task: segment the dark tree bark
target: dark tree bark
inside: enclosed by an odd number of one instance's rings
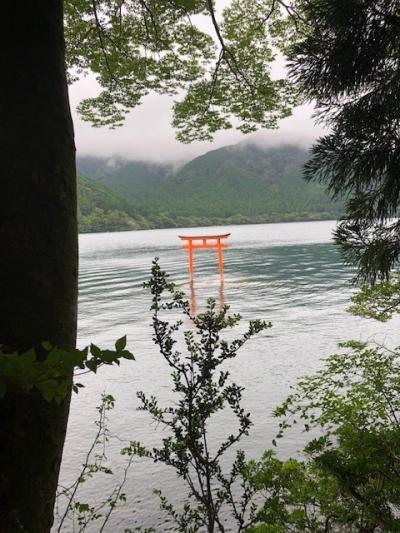
[[[21,3],[3,2],[1,6],[0,59],[0,145],[1,163],[0,186],[0,347],[3,351],[28,349],[46,340],[67,349],[75,348],[76,337],[77,253],[75,149],[65,73],[62,0],[27,0]],[[26,395],[14,390],[8,392],[0,404],[0,533],[23,531],[37,533],[48,532],[52,524],[53,508],[68,415],[69,399],[61,406],[46,402],[38,396]]]

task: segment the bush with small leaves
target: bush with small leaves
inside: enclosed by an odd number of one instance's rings
[[[172,467],[187,486],[187,499],[179,510],[158,490],[161,507],[173,520],[178,531],[189,533],[203,530],[223,532],[227,531],[224,518],[231,513],[237,532],[243,531],[254,520],[255,506],[252,501],[255,491],[243,475],[245,467],[245,454],[238,449],[230,467],[225,472],[221,460],[228,450],[237,445],[242,438],[247,435],[252,424],[249,413],[242,407],[243,387],[229,380],[229,371],[221,368],[224,363],[236,357],[238,350],[253,336],[271,327],[270,323],[252,320],[243,336],[231,342],[221,339],[221,332],[236,325],[241,320],[239,315],[228,315],[228,305],[218,312],[214,300],[209,299],[204,313],[192,317],[189,304],[182,293],[178,292],[155,260],[153,264],[151,280],[146,285],[153,296],[152,304],[154,341],[171,370],[172,389],[176,397],[174,404],[168,407],[162,407],[155,396],[148,397],[144,392],[138,392],[142,410],[147,411],[156,422],[168,429],[168,436],[163,438],[161,447],[149,449],[138,442],[131,442],[123,453],[149,458]],[[229,407],[237,420],[237,428],[212,451],[209,428],[214,415]],[[160,317],[161,312],[179,309],[195,327],[195,331],[184,332],[185,354],[176,349],[176,336],[182,325],[182,321],[170,323]]]
[[[82,501],[81,490],[84,485],[95,477],[97,483],[99,475],[113,476],[113,471],[110,465],[110,461],[107,456],[107,447],[111,438],[116,436],[111,433],[108,423],[108,413],[114,408],[115,402],[114,397],[103,393],[101,397],[101,402],[97,409],[99,418],[95,421],[96,431],[94,437],[85,457],[78,475],[70,485],[59,485],[56,500],[56,523],[54,531],[58,533],[65,531],[73,531],[77,533],[84,533],[88,529],[100,533],[105,532],[111,516],[118,506],[126,501],[126,495],[123,491],[132,462],[133,457],[129,457],[124,466],[122,474],[108,494],[107,497],[96,503],[92,502]]]
[[[269,450],[261,462],[248,465],[248,479],[253,487],[266,495],[263,507],[258,514],[258,523],[250,532],[265,533],[303,532],[316,533],[341,532],[345,533],[362,532],[400,531],[400,348],[392,350],[355,341],[340,344],[344,350],[327,358],[323,368],[313,375],[300,380],[295,390],[274,412],[281,420],[277,439],[282,438],[295,423],[297,432],[302,425],[304,432],[314,431],[318,434],[304,448],[305,461],[278,461]]]

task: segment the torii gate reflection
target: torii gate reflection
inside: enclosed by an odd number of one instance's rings
[[[229,245],[221,241],[230,237],[230,233],[225,234],[216,235],[186,236],[179,235],[178,237],[183,241],[187,241],[182,245],[182,249],[187,250],[188,254],[188,264],[190,288],[190,299],[191,313],[196,314],[196,300],[194,284],[194,249],[217,249],[218,265],[220,275],[219,298],[220,308],[224,307],[224,273],[223,250],[229,247]]]

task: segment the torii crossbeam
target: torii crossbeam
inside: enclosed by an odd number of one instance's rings
[[[228,248],[229,244],[221,242],[221,241],[229,237],[230,233],[226,234],[216,235],[185,236],[177,236],[183,241],[187,241],[182,245],[182,249],[188,250],[188,265],[190,278],[193,278],[194,268],[194,255],[193,251],[196,249],[216,249],[218,253],[218,262],[219,272],[223,274],[224,263],[223,262],[223,249]]]

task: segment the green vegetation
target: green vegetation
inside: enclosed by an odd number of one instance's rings
[[[121,359],[135,360],[133,354],[126,349],[126,336],[117,340],[115,344],[115,350],[101,349],[93,344],[80,350],[76,349],[69,351],[64,350],[52,345],[48,342],[42,342],[38,349],[31,349],[24,353],[13,352],[9,353],[0,352],[0,399],[4,398],[8,390],[17,389],[34,395],[38,394],[48,402],[54,401],[59,404],[63,401],[68,394],[70,389],[74,370],[79,369],[83,371],[82,373],[91,372],[97,373],[98,368],[104,365],[119,365]],[[83,385],[75,382],[72,386],[72,390],[77,393]]]
[[[249,463],[247,474],[255,488],[265,495],[264,505],[258,512],[258,523],[249,533],[284,533],[288,531],[295,533],[366,532],[371,533],[400,531],[400,346],[393,349],[373,343],[350,341],[339,345],[342,351],[327,358],[322,369],[315,374],[301,379],[294,391],[274,412],[280,420],[275,446],[293,426],[314,435],[303,451],[303,459],[278,460],[270,449],[261,461]],[[351,298],[352,305],[349,311],[355,315],[384,322],[400,312],[400,294],[399,273],[381,283],[365,286]]]
[[[71,531],[83,533],[89,528],[93,531],[94,526],[99,533],[104,532],[111,516],[118,506],[126,501],[126,495],[123,491],[132,462],[133,456],[129,457],[125,464],[122,477],[118,481],[110,490],[104,500],[97,505],[90,504],[82,500],[83,496],[80,489],[91,481],[100,482],[99,476],[104,476],[108,478],[114,473],[110,466],[108,445],[115,435],[111,433],[109,426],[109,412],[115,407],[115,400],[113,396],[102,393],[101,402],[96,408],[98,416],[95,421],[96,431],[90,447],[87,452],[77,478],[69,486],[60,486],[57,495],[55,512],[57,523],[57,533],[64,531]]]
[[[359,532],[400,531],[400,466],[399,453],[400,431],[398,419],[400,408],[400,352],[356,342],[349,342],[342,345],[346,350],[327,359],[321,371],[300,381],[296,390],[276,411],[277,416],[282,417],[280,437],[297,422],[296,432],[302,424],[305,431],[313,430],[318,436],[310,441],[304,451],[305,460],[278,461],[269,450],[260,463],[250,464],[249,474],[258,489],[266,495],[264,507],[258,513],[260,525],[250,531],[260,533],[311,532]]]
[[[175,470],[176,475],[184,481],[187,489],[187,495],[182,509],[178,509],[158,490],[161,506],[175,525],[177,531],[194,532],[204,529],[210,533],[217,531],[224,532],[224,515],[228,512],[233,515],[237,532],[242,531],[251,520],[251,505],[254,492],[242,475],[245,463],[245,454],[237,449],[227,468],[226,457],[249,431],[252,424],[249,413],[242,406],[243,387],[229,380],[230,374],[224,367],[224,363],[236,357],[239,349],[255,335],[271,327],[270,323],[257,320],[250,322],[247,331],[239,338],[230,342],[221,338],[221,332],[233,328],[241,319],[240,315],[228,315],[228,305],[218,311],[214,300],[209,299],[204,314],[192,316],[189,303],[168,279],[156,260],[153,264],[151,280],[145,286],[151,290],[152,300],[154,339],[171,372],[172,388],[176,399],[169,407],[162,407],[154,396],[149,397],[143,392],[136,393],[141,402],[141,409],[148,412],[157,425],[168,429],[168,435],[163,438],[161,448],[148,448],[135,441],[122,451],[126,454],[149,458],[156,462],[161,462]],[[232,432],[218,442],[212,442],[210,438],[210,427],[221,411],[231,409],[233,421]],[[184,332],[186,354],[176,350],[177,334],[182,324],[182,320],[172,323],[165,322],[165,310],[177,309],[190,320],[195,329]]]
[[[102,184],[93,180],[82,177],[78,177],[78,226],[81,233],[109,231],[118,231],[142,229],[148,227],[148,223],[142,217],[133,215],[134,208],[121,196]]]
[[[281,48],[284,35],[294,27],[280,2],[271,10],[270,0],[259,0],[255,2],[229,2],[221,16],[217,13],[214,0],[132,0],[125,2],[122,10],[119,0],[103,1],[74,0],[65,4],[65,19],[67,54],[67,63],[73,75],[94,71],[101,93],[80,103],[78,109],[83,119],[97,126],[105,125],[114,127],[122,124],[128,111],[141,103],[143,97],[151,91],[174,96],[173,125],[177,130],[177,137],[183,142],[211,139],[216,131],[235,127],[244,133],[255,131],[258,127],[275,128],[280,118],[289,117],[296,95],[290,82],[284,78],[276,79],[271,74],[271,65],[277,57],[277,49]],[[199,15],[209,19],[211,32],[202,32],[194,17]]]
[[[332,193],[347,196],[345,221],[340,224],[336,238],[350,264],[356,265],[360,279],[374,282],[378,278],[386,277],[400,259],[400,223],[395,218],[399,214],[400,198],[399,168],[400,164],[398,95],[400,91],[398,60],[400,50],[399,30],[400,20],[398,0],[360,1],[356,0],[293,2],[303,7],[301,20],[307,29],[290,52],[291,77],[306,100],[316,103],[319,119],[330,127],[330,132],[319,139],[312,149],[312,156],[306,168],[307,178],[325,183]]]
[[[331,201],[320,184],[307,184],[302,178],[302,169],[308,155],[307,150],[294,146],[284,146],[268,149],[249,144],[240,144],[211,151],[193,160],[174,173],[172,168],[168,166],[117,160],[111,165],[105,161],[93,158],[78,159],[78,169],[120,195],[120,208],[129,213],[134,213],[139,226],[164,227],[174,227],[276,222],[306,220],[337,219],[341,213],[341,203]],[[86,226],[87,231],[96,231],[96,227],[112,230],[105,219],[102,225],[101,213],[96,212],[98,225]],[[113,199],[109,190],[107,205],[112,209],[118,208],[117,195]],[[97,197],[93,195],[93,207]]]
[[[340,352],[328,357],[320,370],[313,375],[300,379],[290,396],[274,411],[280,427],[273,444],[279,452],[278,445],[292,428],[311,434],[311,438],[300,457],[283,460],[271,448],[265,452],[261,460],[246,462],[245,454],[237,448],[252,426],[250,415],[241,407],[245,391],[239,384],[229,382],[229,372],[223,367],[252,336],[269,328],[271,324],[260,321],[251,321],[248,329],[241,338],[228,342],[221,338],[221,332],[235,326],[241,320],[239,315],[229,316],[227,305],[219,312],[211,299],[204,314],[192,316],[188,303],[154,261],[151,280],[146,285],[152,293],[153,339],[171,370],[172,389],[177,401],[162,407],[156,397],[137,392],[142,410],[149,413],[164,435],[160,447],[149,448],[137,441],[130,442],[121,451],[127,458],[121,478],[104,501],[87,503],[78,499],[79,486],[95,474],[112,474],[111,461],[105,452],[109,434],[104,416],[104,401],[97,433],[80,475],[70,488],[60,492],[60,498],[67,498],[61,523],[66,520],[84,532],[88,523],[106,523],[115,507],[130,497],[122,491],[133,458],[138,456],[168,465],[185,484],[187,489],[179,505],[172,504],[159,490],[160,506],[177,531],[184,533],[233,531],[237,533],[372,533],[400,531],[400,425],[400,350],[353,341],[341,343]],[[391,288],[387,282],[373,294],[362,292],[358,299],[364,316],[374,316],[378,307],[399,310],[399,285],[396,277]],[[209,432],[212,422],[224,408],[231,409],[236,426],[224,441],[210,443]],[[166,316],[170,310],[180,312],[193,323],[193,329],[184,333],[185,354],[175,348],[182,321],[168,322]],[[159,532],[158,528],[125,528],[124,532]],[[379,314],[378,320],[388,320],[391,316]],[[124,349],[125,342],[122,338],[120,348]]]
[[[219,451],[214,458],[207,450],[207,420],[228,401],[238,419],[238,435],[232,434],[219,450],[224,451],[248,433],[250,417],[240,406],[243,390],[239,385],[226,386],[227,373],[216,371],[226,358],[235,356],[238,348],[253,334],[271,325],[254,322],[242,340],[228,344],[219,338],[219,332],[227,326],[232,327],[239,318],[228,319],[226,312],[216,313],[211,303],[204,314],[192,318],[197,331],[186,333],[185,338],[189,356],[185,358],[174,349],[174,335],[181,322],[170,324],[158,316],[159,310],[177,308],[190,316],[189,308],[181,293],[175,293],[156,263],[149,286],[153,295],[153,322],[155,342],[171,367],[174,391],[180,394],[180,402],[174,407],[160,408],[156,398],[139,393],[143,406],[161,426],[168,428],[169,433],[163,440],[163,448],[147,450],[138,443],[131,444],[127,451],[143,455],[172,466],[188,485],[188,494],[182,512],[176,510],[165,498],[161,497],[161,508],[167,512],[183,533],[195,532],[203,530],[225,532],[228,525],[219,519],[229,507],[233,516],[228,530],[251,533],[341,533],[400,531],[400,425],[400,350],[354,341],[339,344],[341,351],[328,357],[320,370],[313,375],[300,379],[292,394],[274,412],[279,421],[279,431],[273,443],[276,447],[292,428],[301,429],[312,436],[303,451],[302,458],[283,460],[276,458],[273,450],[267,450],[261,461],[245,462],[243,453],[239,451],[231,473],[225,474],[220,462]],[[399,285],[396,277],[391,287],[386,283],[372,293],[361,292],[358,301],[364,316],[375,316],[377,308],[399,311]],[[172,291],[171,302],[162,302],[161,297],[164,290]],[[207,474],[216,477],[213,483],[206,484]],[[380,315],[379,320],[389,320],[390,314]],[[212,487],[211,494],[207,494],[207,487]]]

